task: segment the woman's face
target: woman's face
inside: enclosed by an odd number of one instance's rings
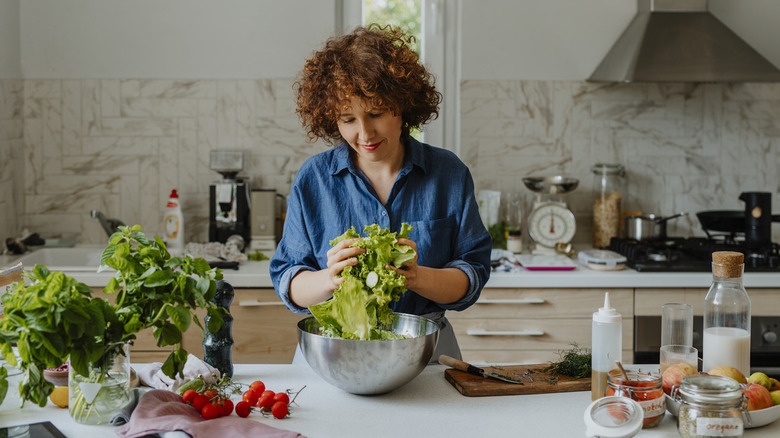
[[[360,98],[353,97],[340,115],[337,123],[340,134],[356,153],[358,161],[391,161],[397,158],[403,151],[401,143],[402,121],[400,115],[395,115],[389,110],[370,107],[367,102]]]

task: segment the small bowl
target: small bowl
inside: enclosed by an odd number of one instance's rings
[[[68,386],[68,369],[60,371],[53,369],[44,369],[43,374],[44,379],[50,382],[56,386],[54,387],[64,386]]]
[[[327,382],[349,393],[366,395],[387,393],[404,385],[413,379],[424,369],[431,359],[438,340],[439,330],[438,324],[430,319],[414,315],[394,313],[393,324],[384,328],[395,333],[409,336],[409,338],[396,340],[351,340],[324,336],[320,334],[321,326],[314,317],[308,317],[298,322],[298,340],[304,357],[315,372]]]

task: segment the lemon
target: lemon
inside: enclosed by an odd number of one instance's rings
[[[68,400],[69,394],[67,386],[61,386],[59,387],[55,387],[51,394],[49,396],[50,400],[56,405],[62,408],[68,407]]]

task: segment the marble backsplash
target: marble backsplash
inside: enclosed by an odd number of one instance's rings
[[[23,168],[23,125],[22,116],[23,94],[23,81],[19,79],[0,79],[0,242],[4,242],[6,237],[14,234],[21,226],[21,215],[23,203]],[[4,248],[4,244],[0,249],[0,254]]]
[[[619,163],[625,166],[627,193],[624,197],[624,210],[667,215],[688,211],[690,220],[678,219],[668,222],[669,236],[706,236],[694,213],[709,210],[742,210],[745,205],[737,198],[742,191],[772,191],[775,210],[780,210],[778,191],[780,185],[780,84],[606,84],[583,82],[512,81],[465,81],[461,87],[461,156],[472,170],[478,188],[522,193],[528,211],[535,197],[521,182],[525,176],[564,175],[580,179],[578,188],[562,197],[575,214],[578,226],[575,242],[590,243],[592,234],[593,176],[590,167],[596,163]],[[773,225],[773,242],[780,239],[780,226]]]
[[[130,224],[140,223],[151,234],[160,233],[164,206],[171,188],[180,191],[188,241],[206,241],[208,225],[208,187],[219,175],[207,168],[210,149],[237,149],[249,152],[244,174],[255,188],[272,188],[284,194],[289,190],[291,175],[307,157],[328,147],[320,143],[308,144],[296,115],[292,79],[230,80],[24,80],[22,96],[20,81],[0,81],[0,181],[3,185],[0,202],[9,233],[22,227],[92,243],[105,243],[106,235],[89,213],[93,208]],[[696,211],[743,208],[738,196],[743,191],[771,191],[778,206],[780,129],[780,84],[597,84],[578,81],[463,81],[461,89],[461,156],[471,168],[477,188],[521,192],[529,208],[533,197],[520,180],[527,175],[565,175],[581,179],[578,189],[564,196],[578,220],[577,242],[590,242],[592,191],[591,165],[600,162],[622,163],[627,169],[628,208],[664,215],[682,211],[691,212],[691,222],[680,220],[669,223],[669,235],[703,235],[694,215]],[[5,192],[8,182],[19,176],[23,160],[23,205]],[[775,242],[780,230],[773,225]]]

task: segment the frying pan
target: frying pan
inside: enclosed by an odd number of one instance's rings
[[[706,231],[735,232],[745,232],[745,210],[718,210],[716,211],[707,211],[696,213],[702,227]],[[780,222],[780,215],[772,215],[772,222]]]

